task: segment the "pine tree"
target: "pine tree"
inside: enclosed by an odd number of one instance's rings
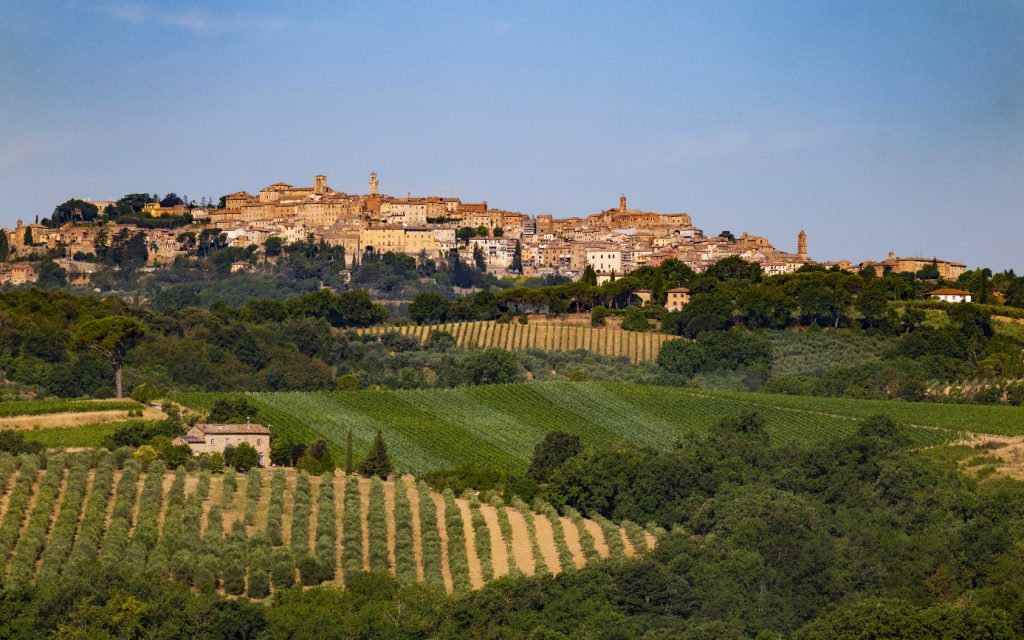
[[[382,434],[378,431],[366,457],[360,465],[359,472],[365,476],[376,476],[384,480],[392,471],[392,464]]]

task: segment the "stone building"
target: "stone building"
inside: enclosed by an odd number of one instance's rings
[[[270,446],[271,432],[264,425],[249,423],[245,424],[196,424],[189,428],[185,435],[174,439],[171,444],[178,445],[188,445],[194,455],[205,453],[223,453],[226,447],[246,443],[255,448],[259,455],[259,465],[264,466],[270,462]]]

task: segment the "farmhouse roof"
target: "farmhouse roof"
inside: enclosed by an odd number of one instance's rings
[[[947,295],[971,295],[971,292],[957,289],[947,288],[941,288],[929,292],[924,295],[930,296]]]
[[[667,293],[690,293],[690,289],[683,287],[679,287],[668,290]]]
[[[260,424],[250,423],[244,424],[197,424],[193,426],[205,434],[222,435],[251,434],[270,435],[270,431],[264,426]]]

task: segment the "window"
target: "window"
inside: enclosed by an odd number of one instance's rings
[[[215,438],[210,438],[210,442],[209,443],[210,445],[214,445],[215,443]]]
[[[256,443],[257,445],[261,444],[261,439],[259,438],[256,439]]]

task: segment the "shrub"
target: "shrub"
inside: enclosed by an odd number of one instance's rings
[[[287,589],[295,584],[295,572],[296,568],[293,556],[290,550],[284,547],[280,547],[273,551],[271,561],[271,576],[275,589]]]
[[[583,553],[588,563],[600,560],[600,555],[596,547],[596,541],[585,525],[584,520],[580,513],[571,507],[566,506],[564,510],[566,514],[574,524],[577,530],[580,543]]]
[[[443,495],[444,499],[446,528],[448,536],[448,565],[455,589],[461,591],[469,590],[470,584],[467,548],[466,543],[463,521],[460,511],[450,490],[446,490]]]
[[[194,586],[200,591],[206,593],[214,593],[218,587],[220,567],[216,556],[207,553],[202,555],[198,561],[192,575],[192,581]]]
[[[438,527],[437,512],[435,504],[432,499],[430,487],[425,483],[417,482],[421,536],[422,560],[425,580],[443,585],[443,579],[441,565],[441,542]]]
[[[305,472],[299,472],[297,479],[294,500],[291,528],[291,548],[296,555],[301,558],[309,552],[309,544],[311,509],[311,485],[309,477]]]
[[[609,550],[610,557],[620,557],[624,555],[624,545],[619,527],[596,512],[592,515],[592,519],[597,522],[601,529],[607,546]]]
[[[373,477],[369,498],[368,526],[369,538],[369,559],[371,571],[383,573],[388,572],[390,564],[388,547],[385,505],[383,483],[379,478]]]
[[[246,494],[247,498],[244,517],[247,525],[252,526],[255,524],[256,512],[262,492],[262,477],[259,469],[253,469],[248,473],[246,489]]]
[[[410,583],[416,581],[417,577],[413,545],[414,545],[414,536],[411,507],[408,492],[409,484],[401,479],[397,479],[394,484],[395,498],[394,503],[396,563],[396,574],[399,580]]]
[[[534,515],[527,504],[518,498],[513,498],[512,505],[520,512],[524,519],[528,530],[535,567],[535,575],[546,575],[551,573],[551,569],[547,564],[539,545]]]
[[[471,522],[474,531],[475,547],[481,570],[481,577],[484,582],[490,581],[494,576],[490,531],[482,512],[479,498],[475,495],[470,495],[468,500],[471,511]]]
[[[342,564],[345,580],[362,571],[363,567],[362,528],[360,511],[361,507],[361,500],[359,482],[355,477],[349,476],[346,482],[344,499]]]

